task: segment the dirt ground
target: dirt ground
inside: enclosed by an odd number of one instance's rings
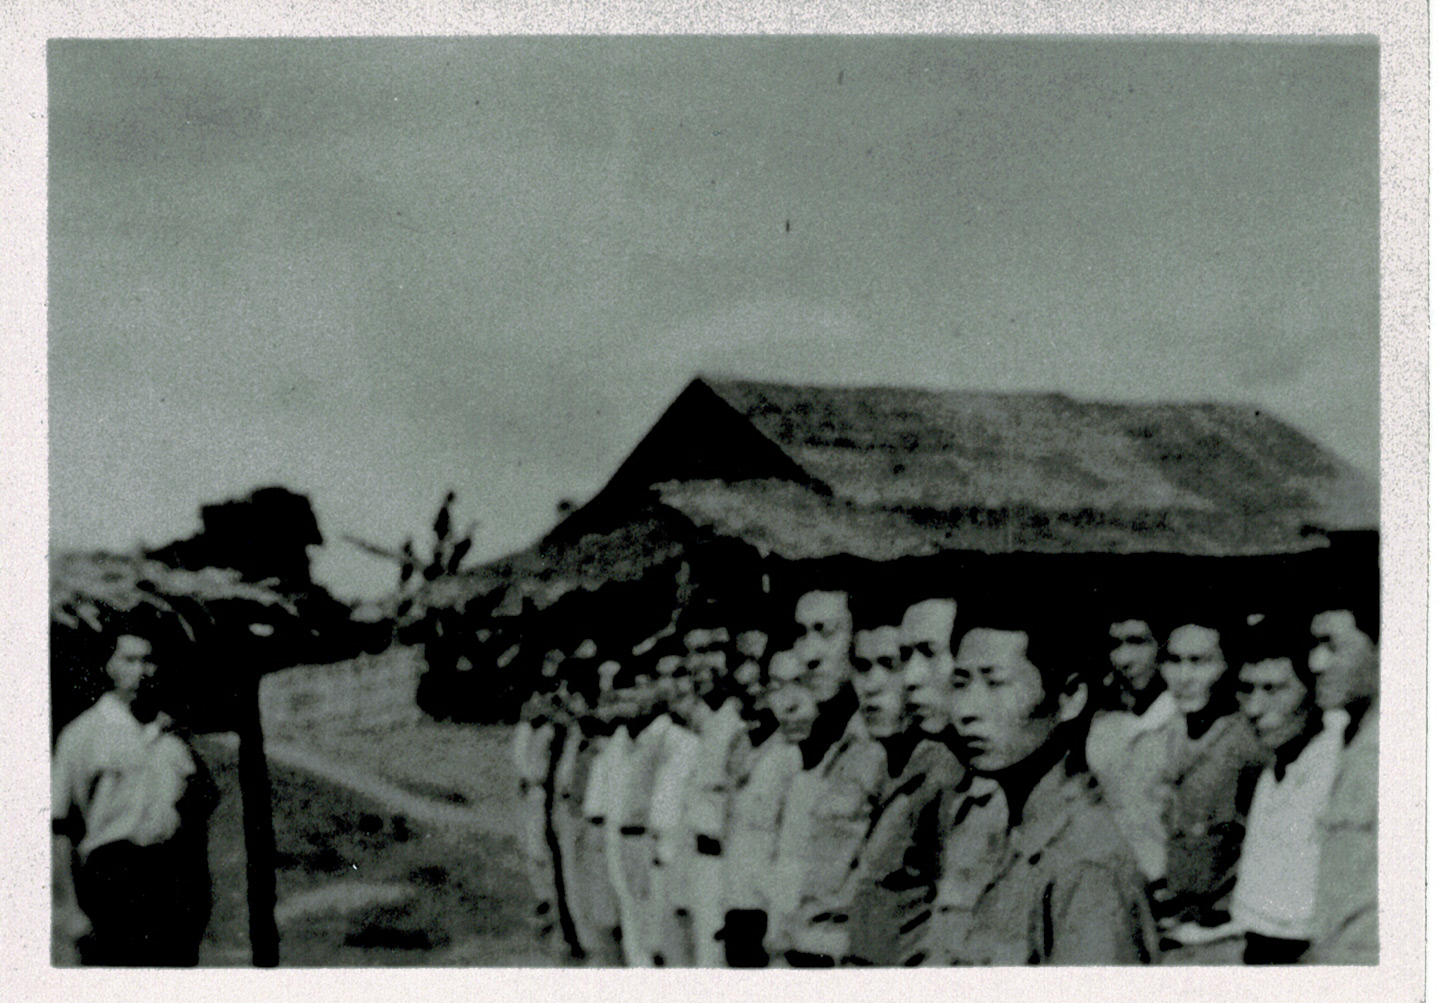
[[[272,744],[270,768],[275,816],[281,966],[549,966],[555,958],[529,934],[526,917],[533,904],[512,831],[516,793],[507,760],[507,729],[425,723],[370,733],[319,728]],[[200,961],[206,966],[244,966],[250,962],[243,839],[233,736],[201,736],[197,742],[222,791],[222,801],[211,823],[211,864],[216,902]]]

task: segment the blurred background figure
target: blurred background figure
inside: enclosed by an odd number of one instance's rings
[[[1212,614],[1196,622],[1182,623],[1170,633],[1159,666],[1176,711],[1167,731],[1167,754],[1159,792],[1167,835],[1163,877],[1155,889],[1155,910],[1166,923],[1191,922],[1206,924],[1223,920],[1235,876],[1239,850],[1244,837],[1242,801],[1270,754],[1257,743],[1249,720],[1239,712],[1236,701],[1238,666],[1227,654],[1224,642],[1243,626]]]
[[[1112,671],[1109,681],[1107,709],[1123,711],[1141,716],[1165,689],[1165,682],[1158,668],[1159,643],[1148,619],[1130,618],[1110,623],[1108,633],[1112,645],[1109,658]]]
[[[620,662],[609,659],[600,661],[594,672],[593,709],[583,724],[588,742],[586,771],[582,762],[576,776],[576,789],[582,791],[575,844],[573,875],[569,883],[577,937],[587,961],[598,966],[618,966],[623,960],[617,896],[610,880],[605,851],[605,826],[613,803],[614,735],[631,709],[618,693],[614,684],[621,670]]]
[[[753,751],[745,778],[737,785],[731,804],[731,834],[726,856],[727,869],[725,922],[719,936],[724,945],[726,966],[737,968],[766,967],[771,959],[765,946],[775,881],[778,834],[790,786],[804,764],[799,745],[808,739],[820,712],[813,694],[796,679],[803,672],[798,658],[791,650],[774,654],[768,671],[772,686],[765,699],[776,726],[772,733]]]
[[[1377,877],[1379,629],[1376,586],[1344,596],[1331,589],[1324,599],[1331,604],[1312,618],[1309,667],[1316,679],[1317,701],[1325,711],[1341,710],[1348,715],[1337,774],[1327,807],[1319,819],[1320,860],[1310,948],[1303,960],[1314,963],[1374,965],[1379,962]]]

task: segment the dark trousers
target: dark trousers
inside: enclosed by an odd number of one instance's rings
[[[1263,965],[1296,964],[1309,946],[1309,941],[1276,938],[1250,932],[1247,936],[1243,959],[1244,965]]]
[[[92,850],[74,878],[77,900],[93,928],[79,943],[81,960],[84,965],[115,967],[192,967],[198,963],[198,951],[210,913],[211,887],[203,850],[179,840],[146,848],[127,842],[107,844]]]
[[[762,968],[768,966],[770,959],[763,945],[768,923],[767,913],[762,910],[741,909],[727,911],[724,928],[717,935],[724,944],[726,965],[731,968]]]

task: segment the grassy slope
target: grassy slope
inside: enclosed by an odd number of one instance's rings
[[[531,900],[514,837],[497,826],[467,830],[422,826],[389,812],[366,797],[272,763],[281,925],[281,961],[284,966],[463,965],[485,966],[553,964],[529,935],[524,922]],[[424,725],[379,733],[307,735],[317,749],[372,767],[376,773],[413,791],[455,803],[492,803],[498,819],[506,819],[514,797],[505,759],[504,730]],[[201,960],[206,965],[248,964],[243,844],[234,753],[219,743],[202,740],[202,751],[222,790],[222,801],[211,825],[211,862],[215,885],[215,908]]]

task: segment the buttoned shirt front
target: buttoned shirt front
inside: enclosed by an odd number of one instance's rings
[[[649,824],[657,839],[656,852],[660,861],[669,862],[681,856],[685,849],[692,849],[692,838],[686,838],[687,832],[683,826],[685,802],[700,740],[694,732],[674,722],[665,732],[657,769],[649,815]]]
[[[1173,901],[1169,908],[1186,920],[1202,922],[1225,905],[1234,883],[1245,827],[1240,803],[1271,756],[1259,744],[1247,719],[1237,713],[1218,718],[1197,741],[1189,739],[1181,716],[1169,733],[1169,754],[1163,781],[1170,791],[1163,817],[1169,834],[1166,855],[1166,891]]]
[[[1149,880],[1157,880],[1166,873],[1169,830],[1164,817],[1172,790],[1163,782],[1168,752],[1168,731],[1183,724],[1171,693],[1162,692],[1142,715],[1120,712],[1100,714],[1091,723],[1086,750],[1089,767],[1099,782],[1119,828],[1133,850],[1139,866]]]
[[[674,724],[667,715],[660,715],[635,736],[625,761],[617,808],[621,828],[648,830],[651,806],[658,770],[664,755],[666,734]]]
[[[779,924],[799,913],[812,899],[823,912],[840,906],[836,899],[851,872],[853,861],[870,826],[885,777],[886,754],[882,746],[865,732],[857,716],[815,766],[796,775],[786,798],[777,843],[777,883],[773,899],[776,915],[771,915],[771,924]]]
[[[944,793],[957,787],[963,771],[950,749],[937,742],[924,739],[916,746],[897,776],[889,775],[879,795],[871,825],[852,866],[851,877],[834,908],[843,910],[843,959],[854,964],[882,966],[898,965],[915,951],[917,938],[932,906],[932,890],[923,877],[925,869],[918,858],[924,854],[916,836],[937,827],[925,818],[936,811]]]
[[[1255,789],[1233,895],[1232,918],[1246,930],[1276,938],[1306,941],[1311,935],[1319,876],[1320,849],[1318,819],[1328,806],[1337,773],[1347,715],[1341,711],[1331,711],[1324,715],[1324,726],[1278,779],[1272,766],[1266,768]]]
[[[744,782],[737,787],[732,801],[730,835],[726,855],[726,900],[732,908],[762,909],[768,907],[775,870],[775,852],[780,820],[790,785],[802,768],[802,755],[797,747],[776,733],[755,750]]]
[[[738,701],[731,698],[703,719],[699,731],[699,740],[684,809],[686,826],[694,834],[722,844],[727,828],[729,804],[734,789],[733,776],[729,768],[736,744],[745,739],[745,722],[740,714]]]
[[[1067,762],[1059,762],[1036,784],[1025,805],[1022,820],[994,841],[993,822],[1001,794],[973,786],[966,798],[970,839],[947,845],[937,904],[954,919],[942,927],[948,943],[928,945],[941,956],[926,958],[926,963],[969,965],[1108,965],[1146,963],[1155,955],[1156,936],[1144,893],[1144,881],[1131,852],[1110,817],[1092,777],[1086,773],[1069,774]],[[992,867],[986,880],[978,877],[991,861]]]

